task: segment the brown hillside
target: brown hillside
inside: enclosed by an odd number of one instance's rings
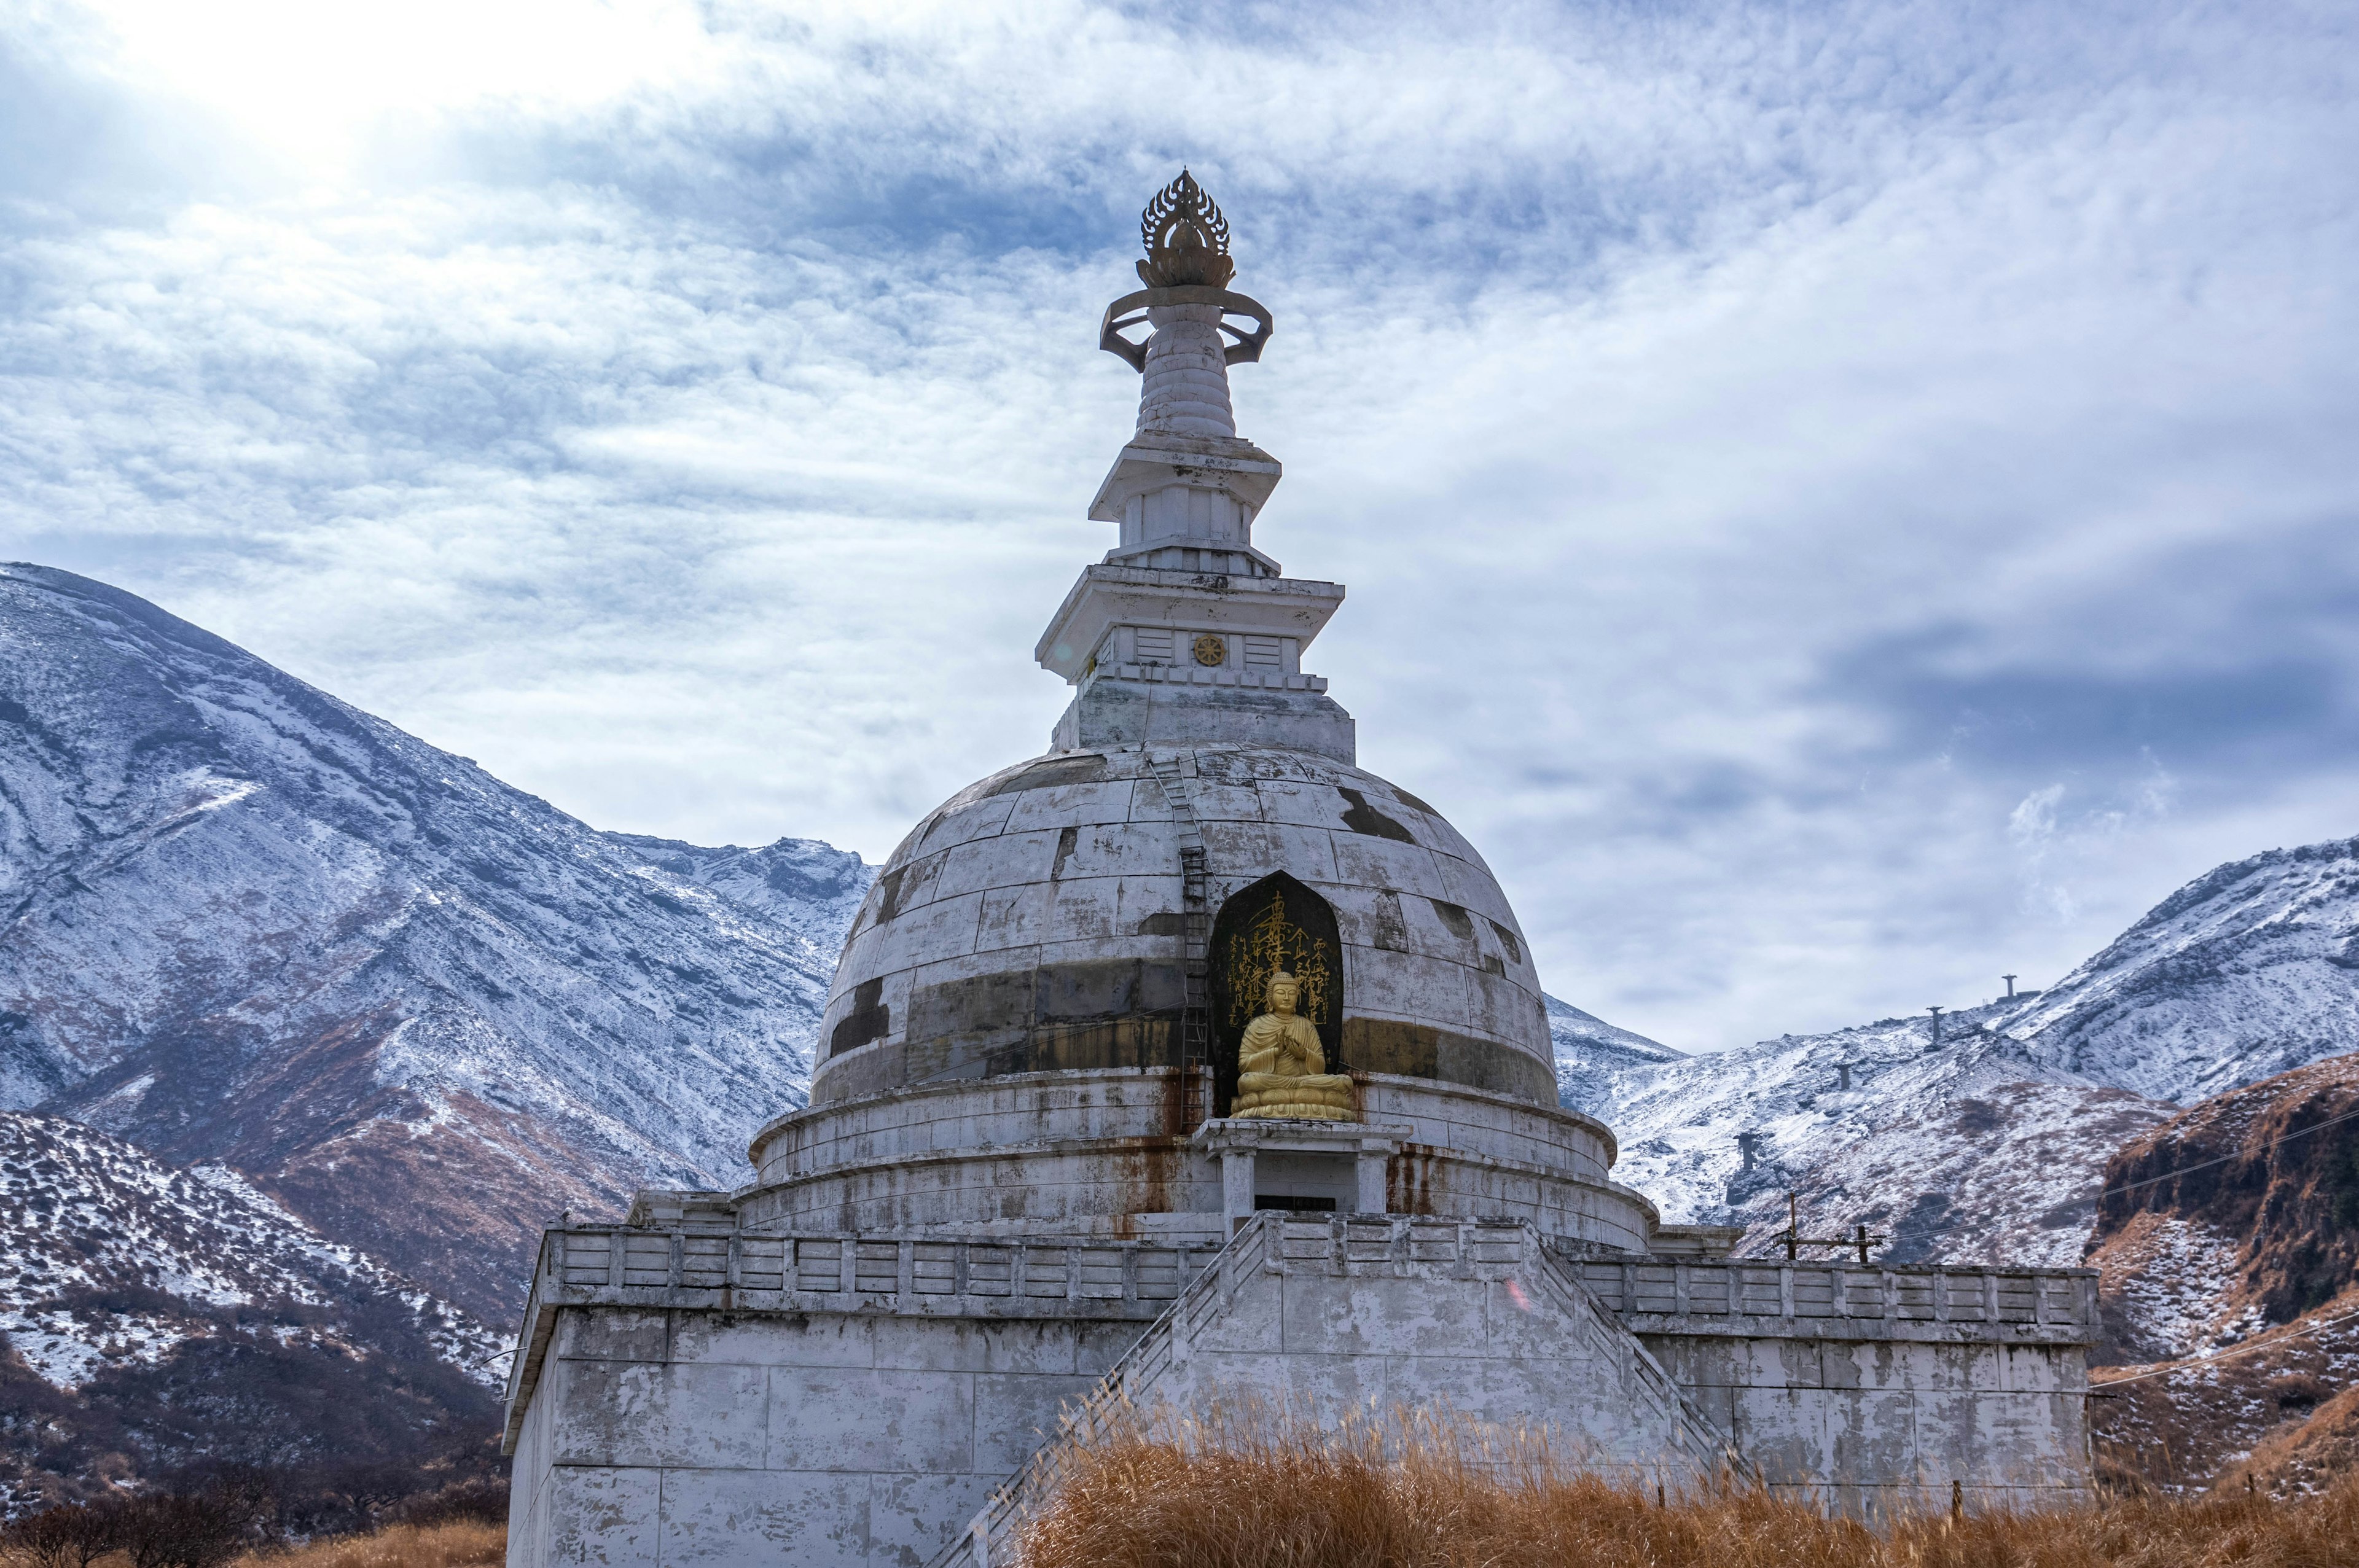
[[[2147,1484],[2180,1491],[2242,1487],[2248,1476],[2262,1492],[2287,1498],[2321,1491],[2337,1477],[2353,1475],[2359,1421],[2349,1372],[2359,1364],[2359,1294],[2355,1290],[2294,1325],[2271,1330],[2226,1352],[2132,1368],[2095,1369],[2091,1417],[2100,1477],[2114,1486]]]
[[[2098,1358],[2115,1362],[2165,1359],[2242,1339],[2267,1325],[2288,1323],[2333,1298],[2359,1279],[2359,1055],[2343,1055],[2301,1067],[2203,1102],[2125,1145],[2108,1163],[2088,1261],[2104,1271],[2103,1292],[2111,1342]]]
[[[2282,1496],[2316,1491],[2359,1463],[2359,1407],[2350,1374],[2359,1364],[2359,1321],[2335,1321],[2359,1310],[2359,1054],[2317,1062],[2201,1103],[2125,1145],[2109,1162],[2088,1260],[2099,1269],[2106,1339],[2092,1358],[2133,1375],[2104,1390],[2091,1411],[2101,1456],[2110,1473],[2178,1487],[2254,1485]]]

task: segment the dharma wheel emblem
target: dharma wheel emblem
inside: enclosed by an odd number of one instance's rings
[[[1199,665],[1218,666],[1225,663],[1227,651],[1224,640],[1218,635],[1207,633],[1195,638],[1192,644],[1192,655]]]

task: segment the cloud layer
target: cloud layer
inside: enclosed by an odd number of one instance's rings
[[[2359,214],[2350,17],[2338,8],[2032,6],[1207,8],[598,5],[205,7],[14,5],[0,37],[0,546],[129,587],[600,825],[741,843],[807,833],[881,855],[915,816],[970,778],[1039,748],[1064,694],[1027,652],[1075,570],[1110,542],[1082,510],[1133,416],[1136,377],[1092,345],[1095,311],[1127,285],[1137,205],[1187,160],[1233,216],[1242,286],[1278,312],[1267,361],[1235,376],[1241,427],[1289,464],[1257,539],[1297,573],[1347,581],[1353,599],[1310,659],[1362,721],[1363,761],[1450,810],[1500,870],[1558,993],[1669,1042],[1697,1049],[1991,994],[2003,969],[2050,979],[2190,874],[2267,846],[2351,834],[2359,465],[2350,438]]]

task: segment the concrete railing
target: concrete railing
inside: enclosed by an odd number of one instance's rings
[[[895,1311],[973,1315],[971,1303],[988,1302],[993,1314],[1071,1315],[1055,1303],[1084,1303],[1092,1314],[1154,1317],[1177,1295],[1213,1248],[1133,1241],[908,1239],[841,1235],[770,1236],[615,1227],[551,1231],[547,1238],[539,1277],[571,1298],[589,1292],[603,1301],[617,1292],[653,1292],[647,1304],[710,1305],[742,1310],[826,1308],[856,1298]],[[700,1292],[730,1298],[704,1303]]]
[[[560,1310],[569,1306],[777,1313],[884,1313],[908,1316],[1093,1319],[1148,1323],[1162,1315],[1216,1252],[1211,1245],[1104,1240],[930,1240],[842,1235],[761,1236],[717,1230],[599,1227],[546,1232],[508,1379],[506,1444],[513,1448]]]
[[[1848,1337],[1877,1337],[1877,1330],[1958,1337],[2078,1342],[2093,1337],[2098,1327],[2095,1271],[2074,1269],[1981,1268],[1749,1260],[1687,1260],[1593,1257],[1563,1260],[1583,1286],[1636,1331],[1655,1332],[1793,1335],[1813,1319]]]

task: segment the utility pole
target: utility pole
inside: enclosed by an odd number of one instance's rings
[[[1864,1223],[1858,1224],[1853,1236],[1844,1238],[1810,1238],[1799,1235],[1798,1195],[1789,1189],[1788,1193],[1789,1217],[1788,1227],[1775,1238],[1783,1244],[1788,1260],[1797,1260],[1801,1247],[1824,1247],[1856,1251],[1863,1267],[1870,1264],[1870,1249],[1891,1239],[1888,1236],[1871,1233]]]
[[[2006,974],[2001,977],[2006,984],[2006,1000],[2013,1000],[2016,989],[2015,982],[2018,977],[2015,974]]]
[[[1941,1042],[1940,1015],[1945,1010],[1942,1006],[1930,1006],[1928,1010],[1931,1017],[1930,1033],[1930,1044],[1937,1048]]]

